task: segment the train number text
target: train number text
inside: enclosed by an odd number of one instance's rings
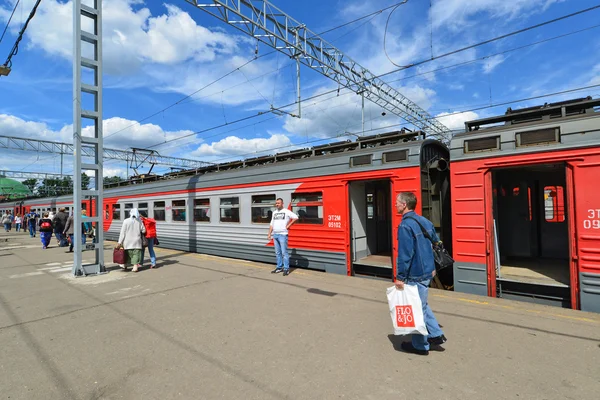
[[[600,230],[600,209],[589,209],[587,213],[587,217],[588,218],[583,221],[583,228],[586,229],[595,229]]]
[[[331,228],[342,228],[341,219],[341,215],[329,215],[328,218],[328,227]]]

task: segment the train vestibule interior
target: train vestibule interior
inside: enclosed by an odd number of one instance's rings
[[[570,307],[570,277],[568,216],[565,164],[560,163],[534,166],[500,169],[492,172],[494,222],[493,233],[494,239],[497,292],[498,297],[510,298],[566,307]]]

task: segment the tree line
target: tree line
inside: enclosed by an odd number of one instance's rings
[[[71,176],[66,176],[61,178],[48,178],[40,180],[38,179],[27,179],[21,182],[22,184],[29,188],[34,195],[45,197],[61,195],[68,195],[73,193],[73,182]],[[82,190],[88,190],[91,178],[84,173],[82,173],[81,184]],[[103,181],[105,185],[123,181],[123,179],[117,176],[105,177]]]

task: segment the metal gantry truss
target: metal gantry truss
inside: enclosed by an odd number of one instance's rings
[[[73,0],[73,147],[73,193],[74,225],[74,261],[72,272],[74,276],[105,273],[104,256],[103,204],[103,153],[102,98],[102,0],[92,0],[93,6],[82,4],[82,0]],[[96,223],[96,235],[91,244],[86,244],[85,249],[94,251],[95,259],[92,264],[83,265],[82,223],[84,219],[82,215],[82,201],[85,197],[92,200],[90,208],[93,214],[87,217],[86,222]],[[92,171],[95,177],[92,188],[84,191],[81,186],[82,179],[81,174],[86,171]],[[82,131],[82,119],[89,121],[93,128],[94,136],[83,136]],[[87,110],[83,108],[84,94],[91,96],[93,109]],[[83,146],[92,147],[93,156],[83,155]],[[82,30],[82,21],[85,26],[91,26],[92,32]],[[82,56],[82,49],[90,49],[86,53]]]
[[[211,163],[190,159],[162,156],[156,151],[141,149],[135,149],[131,151],[115,149],[103,148],[103,158],[123,161],[136,164],[142,159],[146,162],[153,165],[160,165],[178,167],[187,169],[200,168],[212,165]],[[65,154],[73,154],[74,148],[74,144],[35,139],[29,139],[10,136],[0,136],[0,148],[29,151],[46,153]],[[88,144],[82,144],[81,150],[83,157],[95,158],[95,147]]]
[[[66,176],[73,176],[71,175],[67,175],[54,173],[38,172],[13,171],[7,170],[0,170],[0,177],[12,178],[17,179],[55,179],[62,178]]]
[[[297,21],[266,0],[214,0],[210,1],[186,0],[185,1],[216,17],[258,40],[332,79],[340,85],[364,96],[384,109],[401,117],[431,137],[449,142],[451,135],[450,130],[412,101],[332,45],[311,31],[303,24]]]

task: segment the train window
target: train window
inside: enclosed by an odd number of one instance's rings
[[[87,205],[86,203],[82,203],[81,208],[82,210],[86,210],[87,212]]]
[[[298,223],[307,224],[323,224],[323,209],[322,192],[314,192],[312,193],[292,193],[292,211],[299,216]]]
[[[125,203],[124,206],[124,218],[126,219],[130,217],[130,212],[132,208],[133,210],[133,203]]]
[[[142,202],[138,203],[138,210],[140,215],[147,218],[148,216],[148,203],[146,202]]]
[[[230,197],[226,198],[220,198],[220,222],[233,222],[238,223],[240,222],[239,203],[239,197]]]
[[[564,191],[562,186],[545,186],[544,189],[544,195],[545,217],[546,222],[565,222],[565,216]]]
[[[251,209],[253,223],[264,223],[262,224],[270,223],[274,206],[276,199],[276,194],[270,195],[260,195],[252,196],[252,211]]]
[[[107,204],[105,207],[105,219],[108,220],[109,220],[110,214],[110,210],[109,212],[110,206]]]
[[[186,220],[186,200],[173,200],[172,203],[172,221],[175,222],[185,222]]]
[[[153,203],[153,215],[155,220],[158,221],[165,221],[165,202],[163,201],[157,201]]]
[[[206,198],[202,199],[194,199],[194,222],[210,222],[210,198]]]
[[[541,129],[524,132],[519,132],[515,134],[516,138],[516,142],[517,146],[524,146],[544,144],[553,143],[560,143],[560,128],[544,128],[546,129]]]
[[[115,204],[112,206],[112,210],[113,220],[121,220],[121,215],[120,204]]]

